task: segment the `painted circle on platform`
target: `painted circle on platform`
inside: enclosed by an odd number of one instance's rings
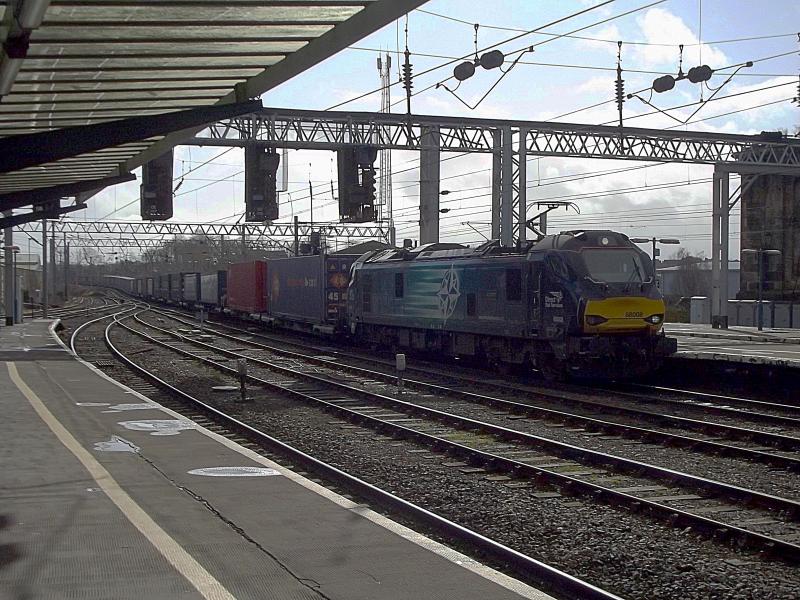
[[[256,477],[275,476],[280,474],[277,470],[268,468],[247,466],[245,467],[214,467],[202,468],[191,470],[187,473],[194,475],[198,475],[212,477]]]

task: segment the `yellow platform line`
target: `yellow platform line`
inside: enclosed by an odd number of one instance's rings
[[[76,439],[53,415],[34,391],[29,388],[19,374],[15,364],[11,362],[5,362],[12,381],[29,402],[39,416],[59,440],[83,465],[98,485],[123,514],[147,539],[160,554],[207,600],[235,600],[234,596],[146,513],[121,487],[110,474]]]

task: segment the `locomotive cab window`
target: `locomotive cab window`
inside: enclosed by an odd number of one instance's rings
[[[521,301],[522,297],[522,274],[521,269],[515,268],[507,268],[505,272],[506,284],[506,301]]]
[[[638,253],[629,249],[601,249],[586,249],[581,252],[586,268],[591,278],[597,281],[609,283],[641,283],[650,279],[650,273]]]
[[[395,290],[394,294],[395,298],[404,298],[404,273],[395,273]]]

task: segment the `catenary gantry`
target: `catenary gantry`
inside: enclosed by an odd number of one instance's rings
[[[5,0],[0,6],[0,208],[5,247],[13,247],[12,227],[27,221],[55,217],[84,207],[82,201],[106,186],[132,179],[131,171],[163,153],[210,122],[251,111],[261,104],[252,99],[297,75],[421,5],[426,0]],[[7,322],[13,310],[11,267],[6,266],[4,279]],[[11,250],[5,250],[5,265],[11,264]],[[12,215],[11,211],[29,206],[32,210]],[[74,197],[76,202],[62,205],[62,199]]]
[[[349,145],[374,145],[383,148],[420,151],[420,239],[422,243],[439,241],[439,157],[441,151],[491,153],[493,157],[492,178],[492,237],[509,246],[525,240],[527,219],[526,168],[528,156],[543,156],[612,159],[708,164],[714,166],[712,247],[713,311],[724,324],[727,310],[728,221],[730,208],[735,201],[730,194],[729,175],[737,172],[746,178],[742,190],[758,175],[773,173],[800,174],[800,139],[770,135],[743,135],[580,124],[358,112],[304,111],[266,108],[256,113],[229,119],[215,124],[188,142],[197,145],[238,146],[260,143],[272,147],[334,150]]]

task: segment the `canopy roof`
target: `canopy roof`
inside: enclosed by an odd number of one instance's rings
[[[23,152],[32,135],[129,118],[239,102],[254,98],[314,65],[421,4],[424,0],[29,0],[6,0],[2,10],[0,78],[0,145],[13,135]],[[176,126],[162,134],[120,144],[113,134],[103,138],[103,148],[64,158],[55,156],[28,167],[0,169],[0,201],[17,192],[115,176],[129,171],[158,156],[201,127],[197,126],[176,134]],[[72,143],[64,136],[61,145]]]

